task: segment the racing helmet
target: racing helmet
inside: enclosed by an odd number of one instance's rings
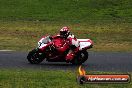
[[[60,36],[64,38],[67,38],[69,36],[70,32],[68,27],[66,26],[64,27],[62,27],[60,31]]]

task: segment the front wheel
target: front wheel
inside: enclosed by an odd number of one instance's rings
[[[38,49],[32,49],[34,50],[30,51],[27,57],[27,60],[32,64],[37,64],[41,63],[44,59],[44,58],[43,54],[38,52]]]
[[[80,65],[85,62],[88,58],[88,52],[86,51],[82,51],[80,52],[79,52],[71,62],[73,65]]]

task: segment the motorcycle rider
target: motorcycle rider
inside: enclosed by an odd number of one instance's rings
[[[79,50],[79,41],[78,43],[77,38],[75,38],[73,34],[70,33],[69,28],[65,26],[66,27],[62,27],[60,30],[60,34],[53,37],[52,36],[53,39],[57,38],[61,40],[59,44],[57,44],[58,46],[57,45],[57,50],[60,52],[65,52],[69,47],[70,49],[65,58],[66,58],[67,63],[68,62],[73,59],[75,55]]]

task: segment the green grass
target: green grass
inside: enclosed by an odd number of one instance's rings
[[[41,70],[8,70],[2,69],[4,70],[0,70],[0,88],[118,88],[116,87],[121,88],[130,88],[132,87],[132,83],[124,84],[87,84],[81,85],[77,84],[76,80],[77,74],[77,72],[75,71],[66,71],[68,70],[63,71],[53,70],[55,71]],[[112,72],[87,72],[88,75],[90,73],[95,74],[101,74],[103,73],[108,74],[112,74]]]
[[[47,34],[52,35],[59,33],[59,30],[62,26],[67,25],[71,28],[71,32],[78,38],[89,38],[93,40],[94,42],[94,47],[90,50],[97,51],[114,51],[131,52],[132,50],[132,34],[131,36],[132,30],[132,25],[129,23],[120,23],[122,24],[117,23],[113,24],[114,23],[108,24],[89,24],[83,23],[79,24],[61,23],[52,23],[37,21],[8,21],[2,22],[1,20],[0,25],[0,45],[0,49],[9,49],[21,51],[27,51],[32,49],[36,47],[37,46],[37,42],[41,37],[42,36]]]
[[[94,42],[94,48],[91,50],[98,51],[116,51],[131,52],[132,50],[132,4],[131,0],[10,0],[0,0],[0,49],[8,49],[19,50],[25,51],[30,50],[36,46],[37,42],[38,39],[43,35],[48,34],[53,35],[57,33],[62,26],[68,25],[72,30],[71,30],[77,37],[78,38],[91,38]]]
[[[76,23],[80,23],[91,22],[103,22],[101,21],[108,22],[119,21],[128,22],[132,23],[132,4],[131,0],[56,0],[58,1],[54,0],[20,0],[0,0],[0,19],[3,20],[33,20],[50,21],[65,22]]]

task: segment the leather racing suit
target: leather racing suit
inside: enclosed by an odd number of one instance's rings
[[[56,48],[60,53],[64,53],[68,48],[69,50],[67,54],[66,57],[65,56],[67,62],[71,61],[74,57],[75,55],[79,50],[79,40],[78,42],[77,38],[75,38],[73,34],[71,34],[66,38],[64,38],[59,35],[57,35],[52,37],[53,41],[55,39],[54,43],[55,43]]]

